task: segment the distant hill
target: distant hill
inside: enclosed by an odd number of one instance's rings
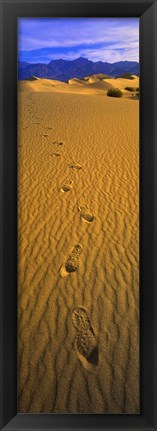
[[[87,59],[81,57],[77,59],[72,61],[58,59],[60,60],[53,60],[47,64],[40,63],[36,64],[32,64],[25,62],[18,62],[18,79],[21,80],[29,79],[32,75],[40,78],[44,78],[57,80],[65,82],[73,78],[82,78],[86,76],[102,73],[111,76],[118,77],[126,73],[134,74],[139,75],[139,63],[131,61],[123,61],[112,63],[103,62],[99,61],[97,62],[93,62]]]

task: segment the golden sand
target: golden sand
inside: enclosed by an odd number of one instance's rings
[[[138,239],[139,179],[139,102],[126,91],[121,99],[107,97],[106,92],[110,86],[124,89],[126,85],[139,86],[138,77],[126,84],[125,80],[103,79],[99,75],[84,81],[73,79],[69,84],[43,79],[21,82],[19,87],[18,188],[18,249],[19,253],[18,300],[19,315],[18,326],[18,363],[19,367],[18,382],[19,391],[18,402],[18,411],[24,413],[139,413],[139,243]]]

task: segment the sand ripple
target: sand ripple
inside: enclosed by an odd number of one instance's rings
[[[39,92],[21,93],[19,97],[19,132],[18,147],[19,159],[18,230],[19,258],[18,293],[19,297],[18,308],[19,323],[18,328],[18,357],[19,379],[18,412],[39,413],[139,413],[139,319],[138,222],[138,101],[126,99],[117,100],[95,94],[45,93]],[[72,312],[78,308],[85,313],[72,319]],[[63,266],[67,274],[63,278],[60,270]],[[70,265],[76,270],[69,271]]]

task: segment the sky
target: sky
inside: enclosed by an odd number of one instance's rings
[[[95,62],[100,61],[112,63],[119,61],[139,61],[139,18],[18,18],[18,57],[20,61],[25,61],[31,63],[48,63],[55,59],[60,59],[73,60],[80,57],[86,58]]]

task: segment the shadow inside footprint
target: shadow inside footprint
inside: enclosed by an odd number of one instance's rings
[[[69,167],[73,169],[79,170],[83,168],[82,167],[80,164],[73,162],[69,164]]]
[[[96,346],[92,351],[88,357],[87,356],[87,361],[91,363],[91,364],[96,366],[98,365],[99,357],[98,350],[98,346]]]
[[[92,365],[97,366],[99,361],[99,354],[97,338],[96,337],[93,329],[91,325],[90,320],[85,309],[82,307],[78,307],[73,310],[72,317],[73,323],[76,329],[77,329],[76,342],[76,346],[78,354],[78,355],[84,366],[86,366],[86,362],[83,361],[83,358],[89,363]]]
[[[71,191],[72,187],[71,187],[67,185],[63,185],[61,189],[59,190],[63,193],[67,193],[65,192]]]
[[[70,273],[72,273],[78,270],[79,264],[79,258],[82,252],[82,246],[79,244],[77,244],[73,249],[64,265],[61,268],[60,273],[62,277],[66,276]]]
[[[89,210],[87,206],[82,206],[78,207],[79,212],[80,210],[80,215],[83,220],[88,223],[92,223],[94,221],[94,217],[95,218],[93,213]]]

